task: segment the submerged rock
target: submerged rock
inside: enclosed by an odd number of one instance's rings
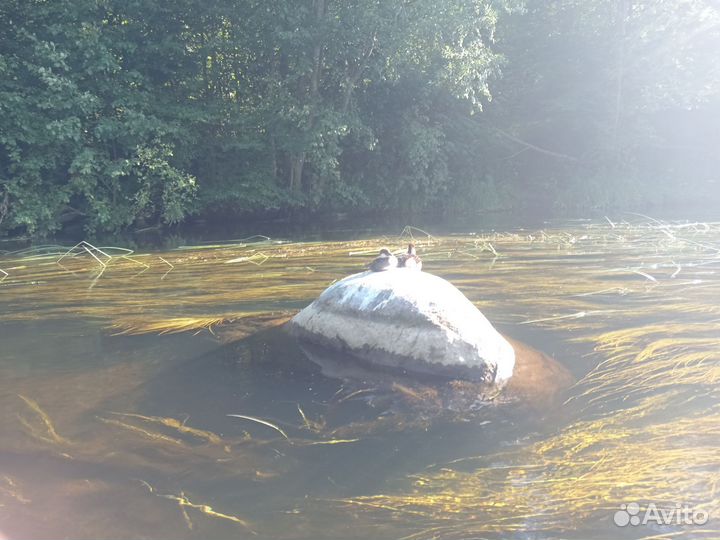
[[[515,354],[512,345],[494,328],[483,314],[452,284],[438,276],[409,269],[396,269],[385,272],[366,272],[350,276],[330,286],[311,304],[290,321],[290,331],[301,340],[347,354],[376,366],[502,385],[512,376],[515,363]]]

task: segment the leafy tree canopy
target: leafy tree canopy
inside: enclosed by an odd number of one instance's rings
[[[715,53],[720,45],[720,9],[710,0],[550,0],[409,0],[243,0],[177,0],[6,0],[0,4],[0,194],[0,233],[45,234],[78,222],[91,234],[178,222],[190,215],[252,214],[299,209],[469,212],[529,206],[592,208],[661,202],[680,192],[701,194],[716,179],[720,77]]]

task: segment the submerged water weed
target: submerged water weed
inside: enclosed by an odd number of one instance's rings
[[[652,221],[633,223],[608,221],[561,229],[415,238],[427,270],[451,280],[494,321],[546,329],[561,340],[585,342],[594,350],[590,357],[562,359],[582,375],[564,406],[569,418],[556,432],[522,439],[498,455],[467,456],[388,483],[383,493],[321,502],[328,509],[352,517],[359,530],[397,529],[397,536],[420,539],[480,537],[533,529],[542,537],[565,531],[615,531],[611,516],[624,501],[685,502],[710,513],[710,523],[692,532],[698,537],[718,537],[720,525],[711,518],[720,515],[720,453],[716,450],[720,439],[720,341],[716,334],[720,317],[720,223],[675,224]],[[98,319],[114,332],[133,334],[181,331],[212,331],[229,340],[285,320],[335,280],[358,270],[389,238],[349,242],[275,243],[268,241],[187,248],[158,254],[131,254],[134,261],[117,257],[101,268],[88,253],[57,263],[57,253],[21,254],[2,257],[0,265],[9,274],[0,285],[7,321],[80,316]],[[670,538],[678,532],[637,529],[637,537]],[[335,432],[341,442],[355,441],[352,431]],[[407,537],[408,522],[415,532]],[[159,420],[145,417],[146,425]]]
[[[533,303],[549,312],[534,322],[594,345],[595,367],[577,383],[566,406],[576,419],[550,437],[518,444],[513,452],[504,451],[501,455],[471,457],[421,473],[385,494],[349,499],[342,503],[377,525],[388,524],[407,511],[416,515],[417,533],[407,538],[457,538],[501,532],[535,530],[546,534],[584,529],[590,535],[606,530],[617,532],[610,518],[624,501],[642,501],[671,506],[681,501],[711,516],[710,523],[687,532],[698,538],[716,538],[720,529],[712,517],[720,515],[720,452],[720,392],[716,391],[720,368],[720,345],[717,314],[720,283],[714,272],[720,262],[717,247],[720,236],[717,224],[692,227],[655,224],[639,227],[625,227],[621,236],[604,230],[601,241],[593,228],[574,246],[576,261],[564,276],[549,269],[520,272],[516,264],[516,279],[502,282],[505,287],[529,290],[538,286],[537,273],[544,272],[543,299]],[[583,248],[604,243],[612,268],[583,264]],[[671,538],[680,534],[676,527],[661,531],[641,527],[635,532],[638,538]],[[622,304],[611,301],[616,293],[625,296]],[[618,283],[613,288],[603,287],[609,280]],[[503,277],[496,275],[498,287]],[[624,271],[624,280],[616,279]]]

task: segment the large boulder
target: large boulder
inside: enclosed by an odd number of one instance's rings
[[[468,379],[501,385],[511,377],[515,363],[513,346],[500,335],[481,312],[451,283],[432,274],[402,268],[379,272],[366,272],[350,276],[330,286],[311,304],[294,317],[290,323],[290,331],[302,341],[330,350],[348,354],[355,359],[377,366],[427,374]]]

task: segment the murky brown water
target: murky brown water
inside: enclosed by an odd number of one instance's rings
[[[538,230],[428,237],[416,230],[403,235],[329,242],[290,242],[258,238],[148,253],[81,247],[58,263],[62,249],[55,247],[0,256],[0,267],[9,274],[0,284],[0,532],[10,538],[269,538],[276,539],[395,538],[720,538],[720,313],[720,224],[649,223],[579,223]],[[304,306],[333,281],[359,270],[381,245],[399,248],[414,233],[426,270],[451,280],[506,333],[553,355],[580,380],[554,404],[512,403],[465,411],[447,409],[447,388],[368,378],[345,381],[329,377],[271,328]],[[642,518],[651,504],[667,510],[683,504],[710,516],[706,524],[658,523],[618,526],[612,520],[623,504],[640,503]],[[538,394],[553,382],[539,377]]]

